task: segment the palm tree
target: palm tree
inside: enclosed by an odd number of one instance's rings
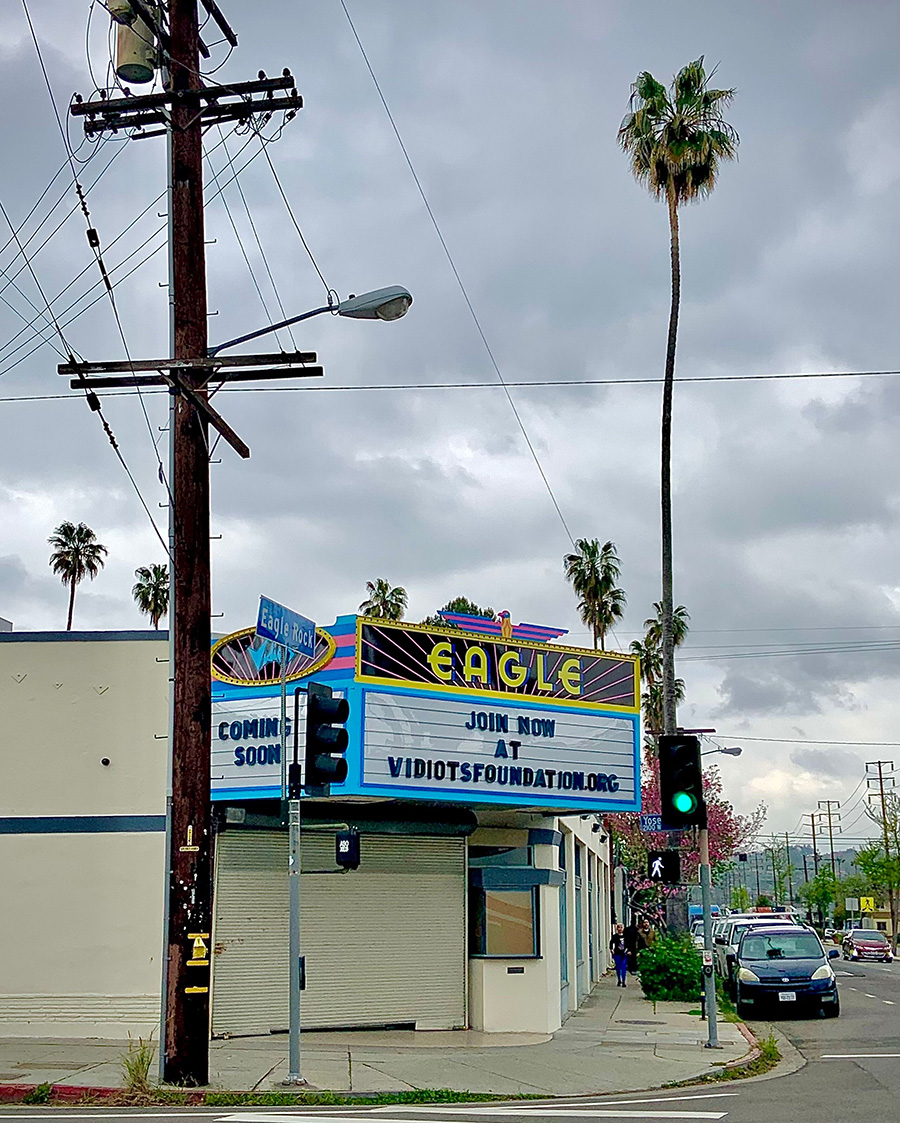
[[[591,630],[594,648],[605,650],[605,639],[607,633],[623,615],[627,598],[624,590],[616,586],[620,573],[620,564],[614,542],[609,541],[601,547],[597,539],[578,539],[575,544],[576,552],[565,556],[563,560],[566,579],[572,584],[573,590],[579,598],[578,608],[581,619]]]
[[[663,614],[661,602],[654,602],[653,606],[657,615],[644,620],[645,636],[645,643],[659,651],[662,642]],[[690,616],[684,605],[679,605],[672,611],[672,631],[673,647],[681,646],[689,629]]]
[[[169,573],[166,565],[154,564],[148,567],[144,566],[135,570],[135,575],[138,579],[131,591],[141,613],[149,616],[153,629],[158,629],[160,619],[168,613],[169,605]]]
[[[624,118],[618,133],[619,144],[630,158],[632,174],[655,197],[666,201],[670,228],[671,294],[661,426],[662,598],[663,611],[661,640],[664,732],[673,733],[676,727],[676,706],[674,660],[671,500],[671,423],[675,357],[680,300],[680,260],[678,208],[685,203],[701,199],[713,191],[722,162],[735,158],[739,139],[734,128],[723,119],[723,112],[733,99],[734,89],[711,89],[702,57],[686,66],[674,77],[670,91],[648,72],[640,73],[632,87],[630,111]]]
[[[630,652],[638,658],[640,663],[642,676],[649,690],[658,682],[660,670],[660,657],[658,647],[649,641],[649,637],[643,641],[635,640],[630,644]]]
[[[93,530],[83,523],[76,525],[66,520],[58,526],[47,540],[54,548],[49,561],[52,570],[70,590],[66,630],[71,630],[76,586],[87,576],[93,581],[105,563],[104,559],[108,552],[106,547],[99,543]]]
[[[375,582],[367,581],[366,590],[369,595],[367,600],[363,601],[359,606],[359,612],[366,616],[394,620],[402,620],[408,604],[408,596],[406,591],[402,586],[392,587],[386,579],[378,578]]]

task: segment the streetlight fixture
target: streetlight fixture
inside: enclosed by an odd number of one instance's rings
[[[412,296],[406,288],[399,286],[390,286],[356,296],[352,295],[344,300],[331,303],[225,342],[208,349],[208,356],[213,357],[224,350],[321,314],[329,313],[355,319],[378,319],[389,322],[400,318],[406,314],[413,300]]]
[[[718,747],[702,753],[703,756],[718,753],[736,757],[742,755],[742,747],[738,746],[733,746],[731,747]]]

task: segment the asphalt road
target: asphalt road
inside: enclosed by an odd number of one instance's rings
[[[0,1115],[41,1123],[61,1120],[123,1122],[136,1116],[155,1121],[205,1120],[209,1123],[354,1123],[528,1123],[603,1120],[720,1120],[727,1123],[898,1123],[900,1111],[900,963],[855,965],[836,960],[842,1011],[838,1019],[781,1020],[774,1024],[807,1060],[803,1068],[789,1075],[692,1088],[564,1101],[480,1105],[390,1106],[371,1108],[150,1109],[13,1107],[0,1109]],[[765,1037],[774,1023],[750,1023],[757,1034]]]

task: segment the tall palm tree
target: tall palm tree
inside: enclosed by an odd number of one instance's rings
[[[657,615],[644,620],[645,636],[645,643],[659,651],[662,641],[663,617],[662,602],[654,602],[653,606]],[[678,605],[672,611],[672,638],[674,647],[680,646],[683,642],[689,629],[690,616],[684,605]]]
[[[158,629],[160,619],[168,614],[170,593],[168,566],[153,563],[150,567],[144,566],[135,569],[135,575],[138,579],[131,591],[141,613],[149,616],[153,629]]]
[[[105,563],[104,559],[108,552],[106,547],[97,540],[95,532],[84,523],[74,524],[66,520],[58,526],[47,540],[54,548],[49,561],[52,570],[70,590],[66,630],[71,630],[76,586],[87,576],[93,581]]]
[[[673,733],[676,728],[676,705],[674,659],[671,500],[671,423],[675,357],[680,300],[680,257],[678,207],[709,195],[716,183],[722,162],[735,158],[739,140],[735,129],[724,120],[723,113],[733,99],[734,89],[711,89],[702,56],[679,71],[668,90],[648,72],[640,73],[632,87],[630,110],[621,123],[617,140],[630,159],[633,176],[658,199],[666,200],[670,228],[671,295],[662,412],[661,441],[662,594],[663,615],[661,640],[664,732]]]
[[[620,576],[620,563],[614,542],[608,541],[601,548],[598,539],[578,539],[575,544],[575,553],[566,555],[563,560],[566,579],[572,584],[573,590],[579,598],[578,610],[583,623],[591,629],[594,649],[605,650],[606,634],[622,616],[627,600],[625,592],[615,584]]]
[[[375,582],[367,581],[366,590],[369,595],[367,599],[359,605],[359,612],[366,616],[394,620],[402,620],[408,605],[408,596],[406,591],[402,586],[391,587],[389,582],[379,577]]]
[[[657,684],[660,672],[660,658],[658,646],[650,642],[648,638],[643,641],[635,640],[631,642],[629,651],[639,659],[643,679],[649,689]]]

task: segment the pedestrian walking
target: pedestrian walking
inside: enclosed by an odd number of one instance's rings
[[[647,948],[651,948],[655,945],[657,938],[657,934],[656,929],[652,927],[648,919],[644,918],[641,923],[638,929],[637,940],[637,946],[638,952]]]
[[[626,987],[627,963],[627,951],[625,941],[623,924],[617,924],[609,945],[614,961],[617,979],[617,986]]]
[[[638,930],[633,920],[624,930],[624,938],[626,950],[628,971],[633,974],[637,971]]]

